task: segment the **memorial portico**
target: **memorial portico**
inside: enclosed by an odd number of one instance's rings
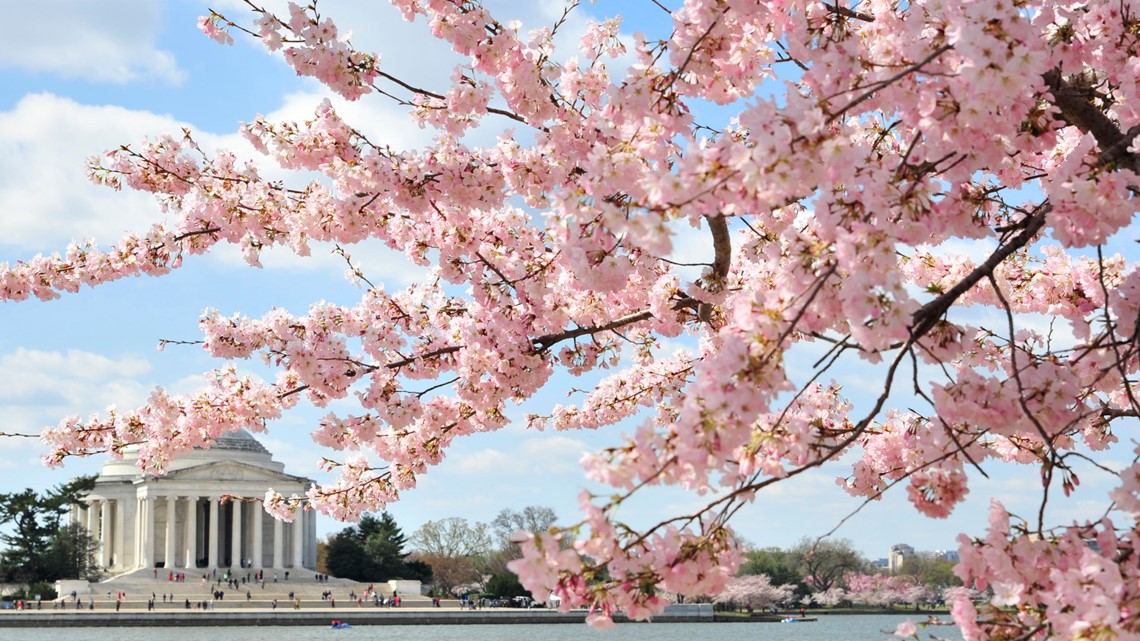
[[[117,573],[144,568],[162,568],[170,571],[203,568],[316,568],[316,534],[315,513],[302,511],[293,523],[284,524],[265,513],[260,502],[269,488],[286,495],[303,495],[312,481],[285,473],[283,464],[272,460],[271,454],[247,432],[241,431],[219,439],[213,448],[182,453],[171,462],[166,475],[158,477],[143,474],[129,457],[105,463],[92,491],[85,498],[85,508],[73,513],[73,521],[84,525],[97,541],[96,560],[110,572]]]

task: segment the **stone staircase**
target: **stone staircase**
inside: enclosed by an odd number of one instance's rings
[[[77,595],[80,609],[88,609],[93,598],[96,610],[146,610],[153,595],[154,609],[158,611],[211,609],[216,610],[261,609],[294,609],[296,599],[300,600],[300,609],[339,609],[376,608],[371,599],[358,605],[350,596],[362,599],[370,584],[332,577],[319,583],[315,571],[295,568],[264,570],[264,582],[255,581],[255,569],[233,569],[230,578],[237,579],[237,589],[227,583],[224,568],[214,572],[203,569],[179,570],[186,574],[184,581],[170,580],[170,571],[160,568],[156,571],[139,570],[105,579],[90,586],[86,593]],[[417,594],[400,594],[402,607],[424,607],[432,605],[430,599]],[[77,598],[63,593],[58,603],[44,603],[42,607],[77,609]],[[388,583],[371,584],[381,599],[393,595]],[[213,598],[216,591],[224,595],[218,599]],[[118,593],[125,593],[120,601]]]

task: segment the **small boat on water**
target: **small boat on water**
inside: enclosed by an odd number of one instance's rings
[[[799,617],[789,616],[782,619],[780,623],[792,623],[813,622],[817,621],[817,617]]]
[[[334,629],[340,629],[349,628],[352,626],[348,623],[343,621],[333,620],[331,627]]]
[[[951,626],[956,624],[952,621],[942,620],[941,618],[935,615],[929,616],[927,621],[924,622],[920,625],[927,626]]]

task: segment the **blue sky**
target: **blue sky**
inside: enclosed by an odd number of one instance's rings
[[[84,178],[84,158],[188,125],[207,148],[231,147],[252,155],[236,134],[238,123],[264,113],[274,119],[305,119],[327,93],[246,38],[238,37],[236,46],[222,47],[205,38],[195,26],[208,4],[196,0],[89,2],[81,0],[45,0],[6,7],[10,28],[0,62],[0,263],[64,249],[69,240],[89,237],[106,246],[128,230],[143,231],[162,214],[147,196],[93,187]],[[276,305],[301,314],[315,301],[353,302],[360,292],[343,279],[344,263],[318,248],[305,260],[281,252],[265,255],[262,270],[247,268],[233,248],[192,259],[181,270],[160,279],[130,279],[52,301],[0,304],[0,431],[34,433],[70,414],[91,415],[111,406],[136,408],[156,385],[188,393],[199,385],[202,373],[218,365],[193,346],[155,350],[160,339],[197,340],[197,320],[205,308],[258,317]],[[555,388],[514,413],[515,427],[455,444],[443,466],[433,470],[390,511],[408,534],[425,521],[455,516],[489,522],[501,509],[545,504],[569,522],[577,518],[576,496],[584,484],[577,462],[582,453],[617,442],[618,433],[532,433],[520,427],[528,411],[544,411],[565,397]],[[888,545],[905,541],[920,550],[954,548],[957,531],[981,533],[989,495],[995,494],[1028,517],[1035,509],[1036,477],[995,474],[995,481],[975,485],[970,500],[947,521],[927,521],[909,508],[901,491],[855,515],[839,532],[871,558],[885,556]],[[802,537],[824,534],[860,505],[834,485],[842,466],[808,473],[763,495],[734,521],[739,533],[757,545],[791,546]],[[322,12],[353,32],[357,46],[381,51],[386,69],[430,87],[442,87],[456,59],[448,51],[428,41],[423,23],[407,26],[392,9],[363,2],[322,0]],[[0,492],[48,488],[76,474],[97,472],[101,459],[73,460],[57,471],[39,465],[40,443],[30,439],[0,439]],[[272,426],[260,439],[292,473],[325,480],[317,465],[324,453],[307,436],[324,411],[305,406]],[[333,100],[349,122],[398,149],[426,144],[432,135],[409,124],[398,107],[374,95],[352,106]],[[364,247],[352,251],[371,280],[396,288],[423,272],[383,249]],[[625,515],[639,524],[693,507],[696,498],[661,490],[630,506]],[[502,18],[519,17],[527,28],[551,23],[561,11],[561,2],[489,3]],[[626,14],[627,31],[645,29],[633,7],[651,12],[654,24],[663,22],[651,3],[605,2],[585,5],[583,11]],[[1077,501],[1054,516],[1097,517],[1102,506],[1093,491],[1087,504]],[[857,401],[867,376],[849,371],[839,377]],[[220,12],[243,15],[235,0],[211,3]],[[322,536],[345,526],[322,516],[317,529]],[[578,14],[567,31],[581,31],[586,14]],[[476,130],[472,144],[491,138],[487,131]]]

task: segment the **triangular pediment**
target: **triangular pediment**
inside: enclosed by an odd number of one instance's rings
[[[251,483],[280,484],[309,484],[309,479],[271,470],[258,466],[238,461],[216,461],[188,467],[169,472],[161,478],[171,481],[191,481],[214,482],[227,481]]]

